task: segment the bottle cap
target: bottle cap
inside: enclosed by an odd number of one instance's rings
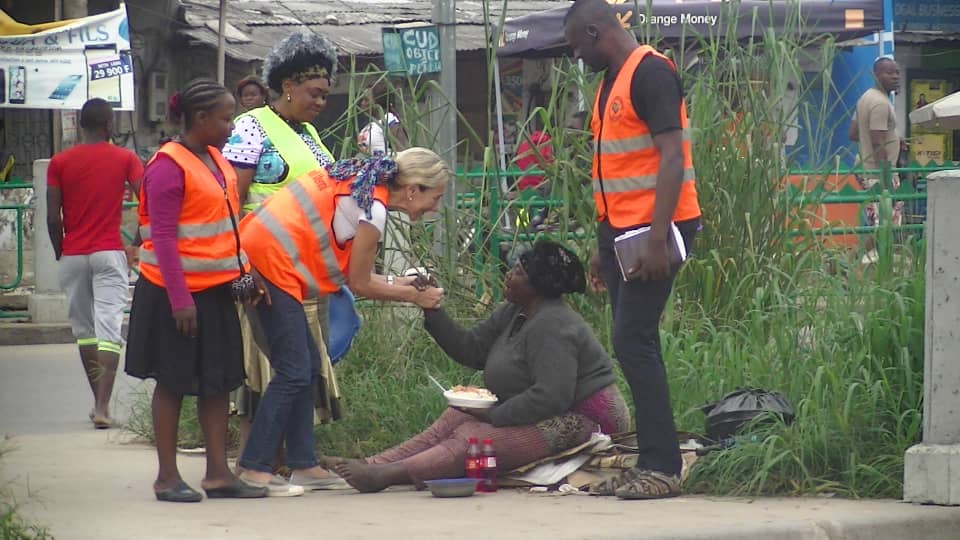
[[[493,440],[490,438],[487,438],[483,439],[483,444],[487,444],[491,445],[493,444]]]
[[[476,437],[470,437],[467,441],[471,444],[475,444],[478,442],[478,438]]]

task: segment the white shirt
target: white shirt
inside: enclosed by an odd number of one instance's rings
[[[361,151],[369,155],[373,155],[380,153],[385,155],[389,153],[389,143],[385,134],[384,125],[389,129],[399,124],[399,119],[392,113],[387,112],[383,122],[371,121],[360,131],[357,138]]]
[[[333,228],[335,237],[338,244],[342,244],[354,238],[360,222],[366,222],[376,227],[382,238],[384,232],[387,218],[387,210],[384,204],[375,200],[371,207],[371,218],[367,219],[365,214],[358,205],[355,199],[349,196],[343,196],[338,198],[333,221]]]

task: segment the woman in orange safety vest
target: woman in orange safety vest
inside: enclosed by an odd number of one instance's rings
[[[270,303],[261,302],[256,309],[269,347],[269,358],[275,374],[263,394],[247,444],[240,459],[241,477],[250,484],[267,487],[269,496],[295,496],[307,491],[343,486],[343,480],[319,465],[314,449],[312,384],[319,373],[320,352],[308,329],[303,307],[304,298],[334,293],[344,286],[367,298],[407,302],[429,309],[439,307],[444,290],[434,287],[414,286],[414,278],[377,275],[373,266],[386,223],[388,209],[405,212],[413,222],[437,207],[451,175],[449,168],[436,153],[424,148],[411,148],[398,153],[394,159],[381,157],[340,161],[309,172],[284,187],[241,221],[241,241],[253,267],[263,279]],[[272,455],[282,437],[287,443],[288,466],[294,471],[289,482],[271,474]]]

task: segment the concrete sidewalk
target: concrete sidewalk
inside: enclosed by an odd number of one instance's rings
[[[325,538],[348,539],[388,538],[527,539],[643,538],[648,539],[789,539],[954,540],[960,537],[960,508],[923,507],[892,501],[854,501],[833,499],[727,498],[688,496],[670,500],[643,502],[573,495],[561,496],[508,491],[462,499],[434,499],[429,493],[400,489],[378,494],[361,494],[351,491],[315,493],[295,499],[218,500],[186,505],[156,502],[150,489],[157,466],[152,448],[133,442],[121,430],[93,431],[86,419],[89,398],[74,346],[0,347],[0,432],[13,435],[5,444],[12,449],[0,459],[0,485],[12,490],[22,504],[23,515],[49,527],[58,540],[87,539],[274,539]],[[204,458],[182,455],[179,460],[184,479],[198,489],[203,474]],[[117,380],[119,402],[127,400],[139,387],[122,375]]]

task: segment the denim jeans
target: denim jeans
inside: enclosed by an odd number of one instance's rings
[[[320,352],[310,332],[303,306],[298,300],[266,280],[266,285],[272,301],[272,306],[261,301],[257,306],[257,314],[269,348],[268,355],[274,375],[263,394],[254,417],[249,439],[239,462],[242,468],[270,473],[274,453],[282,437],[285,437],[288,466],[293,470],[309,468],[317,465],[313,427],[313,387],[319,376]]]
[[[672,289],[675,272],[665,279],[657,281],[624,281],[613,251],[613,238],[629,229],[615,229],[605,221],[598,225],[598,237],[602,276],[607,286],[613,313],[613,343],[614,353],[630,387],[635,407],[635,419],[639,451],[637,467],[675,475],[680,475],[682,464],[671,407],[666,372],[661,353],[659,330],[660,319]],[[676,223],[689,251],[699,226],[699,220]]]

